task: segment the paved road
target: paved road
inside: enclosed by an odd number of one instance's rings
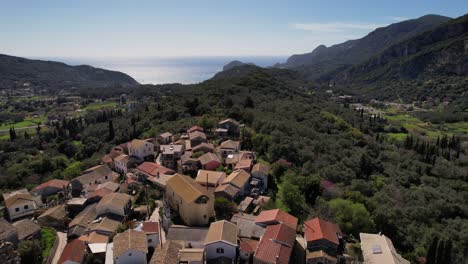
[[[52,264],[57,264],[67,243],[67,234],[63,232],[57,232],[58,239],[59,243],[55,252],[55,254],[52,260]]]
[[[154,222],[158,222],[159,223],[159,227],[161,242],[161,244],[164,244],[166,241],[166,235],[164,229],[162,228],[162,224],[160,220],[159,211],[160,206],[162,206],[161,202],[160,201],[156,201],[157,206],[151,216],[149,220]]]

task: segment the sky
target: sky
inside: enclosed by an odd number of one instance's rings
[[[216,56],[281,56],[309,52],[321,44],[330,45],[362,37],[376,28],[407,19],[420,17],[426,14],[438,14],[453,17],[458,17],[468,12],[468,3],[464,0],[395,0],[391,1],[371,0],[237,0],[171,0],[161,1],[81,0],[77,1],[49,0],[16,0],[0,2],[0,53],[28,57],[153,57]]]

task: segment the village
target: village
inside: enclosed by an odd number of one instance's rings
[[[356,252],[337,224],[320,218],[312,218],[299,225],[298,218],[272,206],[270,166],[257,160],[255,150],[242,148],[241,133],[243,125],[232,118],[221,120],[213,131],[206,131],[197,125],[180,132],[165,132],[154,138],[133,140],[115,147],[102,158],[101,164],[83,171],[81,175],[69,181],[54,179],[43,183],[30,190],[22,189],[3,194],[6,218],[0,219],[0,240],[4,242],[0,248],[4,263],[19,263],[11,251],[20,241],[38,238],[42,226],[55,229],[58,236],[48,258],[44,263],[261,263],[297,263],[320,264],[345,263],[410,263],[397,253],[390,239],[382,234],[360,233],[360,249]]]

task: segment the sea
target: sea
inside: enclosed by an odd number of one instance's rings
[[[248,63],[253,63],[262,67],[269,67],[279,62],[283,62],[288,58],[285,56],[259,56],[237,57],[218,57],[161,57],[139,58],[66,58],[62,57],[46,58],[39,58],[44,59],[58,61],[73,65],[80,65],[85,64],[100,68],[122,72],[129,75],[142,84],[157,84],[174,83],[191,84],[198,83],[211,78],[218,72],[222,70],[224,65],[234,60],[237,60]]]

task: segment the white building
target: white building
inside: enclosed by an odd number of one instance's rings
[[[26,216],[33,215],[35,211],[38,207],[36,199],[25,189],[22,189],[8,193],[4,193],[3,196],[10,220],[14,220]]]
[[[115,235],[113,242],[113,259],[115,264],[146,264],[147,260],[146,256],[148,252],[148,248],[147,241],[145,233],[129,229],[122,233]]]
[[[133,156],[143,160],[147,157],[153,155],[154,157],[154,144],[150,142],[143,140],[135,139],[128,143],[127,142],[128,151],[130,156]]]
[[[410,264],[410,262],[399,255],[394,247],[392,242],[389,238],[382,234],[376,234],[360,233],[361,246],[363,258],[365,263],[370,263],[393,264]]]
[[[206,258],[208,261],[220,258],[229,259],[235,262],[237,255],[237,226],[230,222],[224,220],[211,223],[209,230],[204,243],[205,247],[206,254]]]
[[[98,216],[104,215],[108,213],[113,213],[113,214],[125,217],[129,214],[131,207],[131,196],[126,194],[120,193],[112,193],[104,196],[99,202],[96,206],[96,211]]]
[[[117,172],[122,173],[125,175],[128,171],[128,165],[130,158],[131,157],[125,154],[122,154],[120,155],[114,159],[114,167]]]

